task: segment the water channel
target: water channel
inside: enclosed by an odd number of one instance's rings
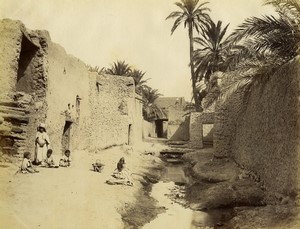
[[[166,210],[165,212],[160,214],[153,220],[149,223],[143,226],[143,229],[155,229],[159,228],[186,229],[215,228],[213,227],[217,225],[221,226],[224,219],[224,215],[223,215],[221,210],[216,210],[208,212],[198,211],[193,210],[187,207],[184,200],[186,185],[184,184],[188,184],[190,178],[185,174],[182,163],[166,163],[166,170],[159,182],[153,185],[152,190],[150,194],[153,198],[157,200],[159,206],[164,206]]]

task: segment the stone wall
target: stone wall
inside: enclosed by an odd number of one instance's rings
[[[220,109],[217,118],[218,123],[216,152],[218,156],[227,156],[231,157],[242,167],[253,172],[262,185],[269,192],[269,202],[280,200],[281,196],[289,196],[293,199],[299,191],[299,180],[300,176],[299,171],[300,161],[299,157],[300,153],[300,123],[299,119],[300,105],[299,101],[300,85],[300,58],[299,57],[282,66],[274,75],[270,76],[267,82],[258,84],[253,87],[249,96],[244,103],[241,95],[237,95],[225,106]]]

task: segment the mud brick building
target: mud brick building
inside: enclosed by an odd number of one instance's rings
[[[137,143],[142,140],[142,105],[141,98],[136,93],[133,79],[129,77],[102,75],[88,71],[86,64],[74,56],[68,55],[61,46],[52,42],[48,32],[38,30],[32,31],[28,29],[19,21],[5,19],[0,21],[0,151],[5,154],[18,155],[27,150],[33,152],[37,126],[42,122],[47,125],[47,132],[50,136],[51,146],[55,154],[61,154],[63,150],[68,148],[72,150],[94,150],[116,145]]]

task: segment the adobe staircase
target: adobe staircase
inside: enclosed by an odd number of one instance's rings
[[[189,148],[189,142],[185,141],[168,141],[167,143],[169,147],[170,148],[161,151],[160,154],[165,161],[167,162],[176,163],[180,163],[181,161],[181,157],[186,153],[193,152],[194,150]]]
[[[0,151],[7,155],[14,156],[18,156],[19,152],[24,150],[26,142],[26,136],[27,126],[29,122],[29,109],[30,101],[24,102],[24,99],[22,102],[18,101],[5,101],[1,100],[0,103]]]

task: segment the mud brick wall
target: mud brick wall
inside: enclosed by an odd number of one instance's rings
[[[177,106],[172,106],[168,108],[168,121],[167,134],[167,138],[174,141],[188,141],[189,139],[189,126],[187,121],[186,120],[185,114],[188,112],[184,110],[184,106],[180,105],[175,105]]]
[[[300,147],[300,100],[300,58],[299,57],[291,61],[279,69],[275,74],[271,76],[266,84],[259,85],[252,90],[246,109],[237,121],[236,136],[233,145],[233,156],[238,163],[253,171],[262,179],[267,190],[273,193],[278,193],[294,197],[299,190]]]
[[[133,110],[135,106],[135,100],[134,83],[132,78],[118,76],[100,75],[99,76],[90,78],[90,85],[89,104],[91,115],[91,124],[89,135],[90,145],[101,148],[112,145],[118,144],[132,143],[134,140],[134,131],[133,124],[134,126],[133,118],[134,120]]]
[[[47,51],[47,45],[44,40],[49,34],[43,31],[32,31],[28,32],[23,24],[19,21],[5,19],[0,21],[0,60],[0,115],[3,121],[0,127],[0,150],[6,154],[17,156],[26,151],[34,152],[34,144],[35,132],[31,130],[36,129],[37,121],[44,118],[46,108],[47,104],[43,100],[46,91],[47,73],[47,61],[45,58]]]
[[[46,122],[48,130],[54,151],[60,154],[67,148],[74,150],[89,150],[93,151],[110,146],[124,144],[132,144],[142,140],[142,106],[140,100],[136,98],[133,79],[128,77],[105,75],[99,75],[89,72],[83,62],[77,58],[67,54],[62,47],[48,40],[49,46],[48,57],[49,63],[47,101],[48,106]],[[68,112],[68,104],[70,104],[70,117],[66,116],[66,112]]]
[[[281,67],[275,74],[270,76],[266,82],[255,85],[247,97],[243,97],[242,91],[230,98],[224,105],[219,105],[217,109],[215,129],[215,142],[216,156],[225,156],[233,158],[240,166],[252,172],[259,178],[261,183],[266,189],[269,195],[268,202],[278,201],[278,196],[289,196],[293,199],[299,191],[299,180],[300,176],[299,171],[300,161],[299,157],[300,153],[300,123],[299,119],[300,105],[299,99],[300,87],[300,58],[298,57]]]
[[[190,144],[192,148],[203,148],[203,124],[214,124],[214,113],[194,112],[192,112],[190,116],[189,134]]]
[[[14,95],[17,80],[18,62],[20,55],[22,38],[23,34],[21,29],[22,25],[20,21],[14,21],[6,19],[0,21],[0,95],[0,99],[12,99]]]
[[[201,113],[199,112],[192,112],[190,115],[190,123],[189,127],[190,137],[190,146],[193,148],[203,148],[203,133],[202,122]]]
[[[156,137],[155,128],[155,122],[153,121],[154,122],[149,122],[145,120],[143,120],[143,138],[152,137]]]
[[[51,147],[56,155],[61,155],[66,148],[73,150],[94,150],[120,144],[135,144],[142,140],[142,107],[141,98],[135,94],[135,88],[133,79],[128,77],[112,76],[105,75],[101,76],[88,71],[85,64],[80,60],[72,55],[68,55],[62,47],[52,42],[47,31],[28,31],[20,21],[6,20],[0,20],[1,37],[0,48],[1,59],[0,64],[0,90],[0,149],[1,153],[15,154],[26,151],[34,152],[34,142],[38,124],[42,122],[46,123],[51,143]]]
[[[240,114],[240,113],[244,108],[244,99],[245,99],[243,90],[236,93],[231,95],[228,100],[221,104],[217,103],[215,107],[215,117],[214,128],[213,139],[214,143],[213,143],[215,151],[214,153],[215,157],[221,158],[224,157],[232,157],[232,145],[236,135],[236,121]]]

